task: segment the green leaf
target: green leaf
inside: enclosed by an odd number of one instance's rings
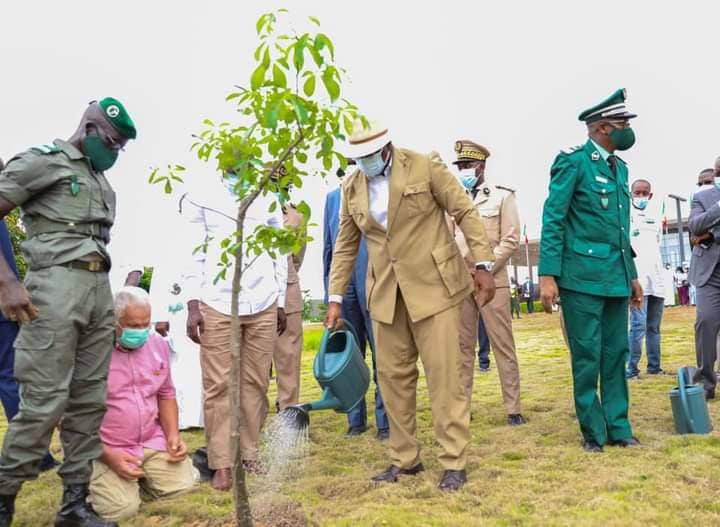
[[[268,109],[264,115],[264,123],[266,127],[274,129],[277,126],[278,116],[284,99],[280,98]]]
[[[331,40],[324,34],[318,33],[315,38],[315,50],[320,51],[325,47],[327,47],[329,51],[331,59],[334,61],[334,46]]]
[[[320,20],[317,18],[313,16],[309,16],[309,20],[318,26],[320,26]]]
[[[340,94],[340,88],[339,84],[335,81],[333,72],[334,68],[328,67],[323,73],[322,77],[323,83],[332,101],[336,101]]]
[[[278,64],[273,64],[273,84],[278,87],[286,88],[287,84],[286,74],[281,69]]]
[[[264,64],[260,64],[253,73],[251,77],[251,86],[254,91],[260,88],[264,82],[266,73],[267,72],[267,68]]]
[[[304,64],[304,50],[307,45],[307,35],[303,35],[293,46],[294,50],[293,55],[293,63],[297,71],[302,71]]]
[[[315,90],[316,80],[315,76],[312,74],[308,77],[303,85],[303,89],[304,93],[307,97],[311,97]]]
[[[152,184],[153,183],[155,182],[155,179],[159,169],[158,168],[154,168],[151,172],[150,177],[149,175],[148,183]]]
[[[308,158],[307,154],[303,152],[297,152],[296,154],[296,158],[299,162],[304,163],[306,163]]]
[[[269,48],[266,48],[265,51],[263,58],[262,64],[264,65],[266,69],[269,67],[270,63],[270,59]]]
[[[171,194],[172,192],[172,185],[169,178],[166,181],[164,188],[164,192],[167,194]]]
[[[315,47],[308,47],[308,48],[315,63],[318,67],[318,68],[322,66],[324,64],[324,60],[321,55]]]
[[[347,134],[351,134],[352,132],[353,124],[351,120],[348,116],[348,115],[344,114],[343,117],[343,123],[344,129]]]
[[[273,201],[270,206],[269,208],[269,212],[272,213],[274,213],[277,209],[277,201]]]
[[[232,100],[241,96],[243,94],[240,92],[233,92],[226,96],[225,100],[228,101]]]
[[[175,171],[180,172],[185,171],[186,169],[184,166],[176,164],[174,168]]]
[[[203,124],[210,127],[214,127],[214,122],[211,120],[207,118],[203,120]]]
[[[258,35],[262,32],[262,30],[267,22],[270,15],[266,13],[267,14],[264,14],[257,20],[256,25],[256,31]]]
[[[296,111],[297,116],[299,123],[303,125],[308,122],[308,113],[307,109],[301,99],[297,97],[292,97],[291,101]]]
[[[267,44],[266,42],[262,42],[256,49],[254,53],[254,58],[257,62],[259,60],[263,49]]]

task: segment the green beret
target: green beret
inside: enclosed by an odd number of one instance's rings
[[[619,89],[609,97],[600,103],[584,111],[579,115],[578,119],[587,123],[605,119],[612,120],[619,120],[632,119],[638,115],[628,112],[625,103],[627,94],[625,89]]]
[[[111,97],[107,97],[99,101],[99,105],[102,109],[106,118],[117,131],[124,137],[128,139],[135,139],[137,135],[135,125],[122,103],[116,99]]]

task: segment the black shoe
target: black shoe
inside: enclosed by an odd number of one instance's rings
[[[394,483],[398,481],[398,477],[402,475],[416,475],[425,470],[421,462],[409,469],[402,469],[394,465],[392,465],[385,471],[371,478],[372,481],[379,482]]]
[[[509,414],[507,417],[507,421],[509,426],[519,426],[527,423],[525,419],[522,415],[518,413],[519,414]]]
[[[651,371],[649,370],[646,371],[646,374],[649,375],[665,375],[666,373],[663,369],[659,368],[661,369]]]
[[[640,441],[635,437],[630,437],[632,438],[628,438],[616,440],[608,440],[607,443],[610,446],[616,446],[624,448],[627,447],[633,447],[641,445]]]
[[[639,380],[640,378],[639,372],[626,372],[626,380]]]
[[[14,512],[15,507],[14,506],[16,495],[0,495],[0,527],[10,527],[12,523]]]
[[[367,429],[367,425],[362,427],[350,427],[347,432],[346,434],[346,438],[354,437],[359,436],[366,432],[368,428]]]
[[[215,470],[210,468],[208,459],[207,448],[205,447],[200,447],[194,452],[191,459],[194,467],[198,470],[200,477],[200,481],[211,481],[215,473]]]
[[[47,453],[43,459],[40,468],[40,472],[46,472],[55,469],[60,463],[56,460],[53,457],[50,453]]]
[[[705,389],[705,398],[706,400],[710,400],[715,398],[715,390],[713,389]]]
[[[480,365],[479,370],[482,373],[486,373],[490,372],[490,367],[488,366],[485,367],[481,366]]]
[[[454,492],[461,489],[467,481],[467,478],[465,470],[445,470],[438,486],[442,491],[449,492]]]
[[[56,516],[54,527],[118,527],[117,522],[107,522],[101,519],[94,510],[91,504],[87,503],[87,496],[89,492],[89,484],[73,484],[64,486],[63,499],[61,507]]]
[[[280,404],[276,399],[275,404],[276,413],[280,414]]]
[[[390,433],[389,429],[385,428],[387,429],[379,429],[377,432],[376,438],[380,441],[385,441],[389,439]]]
[[[583,449],[588,452],[596,453],[600,453],[603,452],[603,447],[596,442],[592,440],[585,440],[583,443]]]

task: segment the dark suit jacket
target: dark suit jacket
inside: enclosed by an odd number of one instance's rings
[[[697,236],[709,232],[714,235],[715,241],[708,249],[697,246],[693,247],[689,273],[689,280],[694,286],[699,287],[706,285],[720,259],[720,204],[720,189],[712,188],[697,192],[693,196],[690,215],[688,222],[690,233]]]
[[[339,230],[339,216],[341,192],[339,188],[332,191],[327,195],[324,209],[323,266],[324,294],[324,302],[328,304],[328,287],[333,251]],[[368,264],[368,258],[366,242],[364,236],[359,246],[359,252],[350,284],[355,290],[360,303],[363,310],[367,310],[366,287],[366,280]]]

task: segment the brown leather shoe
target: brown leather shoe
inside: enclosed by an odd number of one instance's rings
[[[231,489],[232,483],[232,473],[230,468],[224,468],[216,470],[212,478],[211,485],[213,489],[220,491],[227,491]]]
[[[466,482],[467,478],[465,470],[445,470],[438,486],[443,491],[448,492],[452,492],[460,490]]]
[[[394,483],[398,481],[398,476],[403,475],[416,475],[425,470],[421,462],[417,464],[417,465],[409,469],[402,469],[394,465],[391,466],[383,472],[371,478],[372,481],[379,482]]]

